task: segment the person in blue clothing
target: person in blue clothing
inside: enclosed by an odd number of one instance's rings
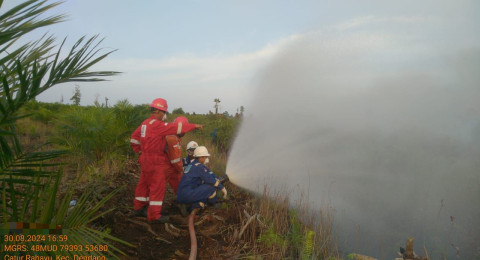
[[[195,141],[191,141],[187,144],[186,149],[187,153],[187,157],[183,158],[182,161],[183,161],[183,165],[184,169],[188,166],[193,159],[195,159],[194,156],[194,152],[198,145]]]
[[[195,149],[194,154],[195,159],[185,168],[184,173],[178,186],[177,201],[183,205],[183,210],[181,207],[181,213],[185,216],[186,204],[192,204],[189,210],[190,211],[196,208],[204,208],[207,204],[214,205],[217,201],[217,190],[221,190],[225,198],[227,197],[227,191],[215,174],[207,167],[209,154],[207,148],[203,146],[200,146]]]

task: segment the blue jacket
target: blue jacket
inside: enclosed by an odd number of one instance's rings
[[[188,156],[182,159],[184,170],[190,163],[190,162],[188,158]]]
[[[196,158],[185,168],[184,173],[182,177],[178,188],[180,194],[180,190],[190,189],[194,189],[199,186],[203,184],[207,184],[212,186],[217,189],[223,189],[224,187],[218,180],[217,176],[207,167],[199,162]]]

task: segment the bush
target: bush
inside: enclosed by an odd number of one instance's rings
[[[198,139],[205,140],[209,140],[215,148],[222,152],[228,153],[231,145],[235,137],[236,131],[239,125],[241,119],[238,118],[228,117],[221,115],[217,115],[213,114],[205,115],[195,114],[197,115],[183,115],[181,116],[186,116],[191,123],[201,124],[205,125],[202,131],[196,131],[192,133],[191,138],[194,140]],[[172,120],[176,117],[181,115],[172,114]]]
[[[73,107],[68,111],[59,116],[57,124],[58,135],[53,139],[55,143],[65,146],[75,155],[84,157],[92,161],[100,161],[107,156],[112,156],[120,154],[126,154],[130,152],[129,140],[132,129],[138,125],[141,120],[134,107],[125,100],[119,102],[112,108],[108,108],[99,106],[91,107]]]
[[[185,114],[185,113],[182,108],[175,108],[174,110],[173,108],[172,114],[178,114],[182,115]]]

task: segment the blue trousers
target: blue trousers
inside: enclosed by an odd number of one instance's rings
[[[192,204],[191,209],[198,208],[204,208],[207,203],[211,204],[215,204],[217,201],[216,188],[211,185],[205,184],[200,185],[194,188],[188,187],[183,188],[178,190],[177,199],[179,203],[188,204]]]

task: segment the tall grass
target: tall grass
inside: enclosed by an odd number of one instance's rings
[[[246,243],[253,245],[252,251],[245,253],[251,257],[265,259],[335,259],[339,256],[335,246],[335,238],[332,230],[333,222],[333,218],[332,213],[326,208],[315,212],[309,205],[308,198],[304,195],[300,194],[299,199],[293,203],[289,200],[292,193],[284,189],[271,190],[269,186],[264,186],[262,195],[249,205],[249,209],[239,216],[243,225],[247,224],[248,219],[254,216],[255,218],[245,230],[244,235],[244,239]],[[249,218],[244,218],[245,214]]]

